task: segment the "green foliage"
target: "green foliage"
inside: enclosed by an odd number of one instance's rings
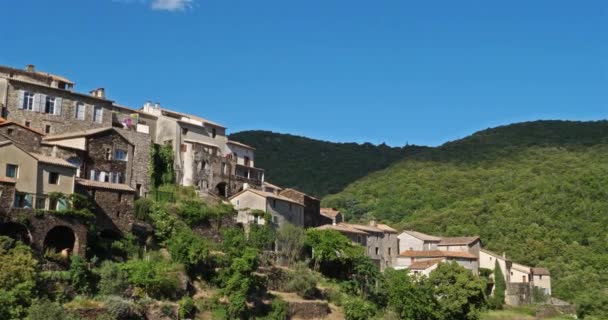
[[[535,286],[532,290],[532,302],[538,304],[545,304],[549,298],[545,293],[543,289]]]
[[[185,222],[190,226],[194,226],[208,220],[208,219],[211,214],[209,208],[205,204],[198,200],[188,200],[180,203],[176,211],[178,216]]]
[[[230,139],[248,144],[256,148],[256,165],[266,169],[266,175],[272,177],[272,182],[285,187],[292,187],[312,195],[321,197],[330,194],[336,193],[344,189],[347,185],[372,172],[383,169],[395,162],[420,150],[425,147],[414,147],[394,148],[383,144],[379,145],[348,143],[334,143],[310,139],[292,135],[275,133],[266,131],[244,131],[230,135]]]
[[[345,320],[367,320],[371,318],[376,314],[377,310],[375,306],[371,303],[365,300],[358,297],[351,297],[345,301],[344,306]]]
[[[247,240],[250,246],[259,250],[266,250],[271,249],[276,239],[276,230],[268,223],[263,225],[253,224],[249,225],[249,232],[247,236]]]
[[[386,169],[369,175],[347,187],[342,193],[324,198],[323,206],[340,208],[351,219],[364,219],[368,213],[379,219],[397,224],[401,228],[448,236],[480,235],[488,249],[498,252],[506,252],[512,260],[528,265],[546,267],[552,272],[552,295],[575,303],[590,291],[597,295],[608,287],[608,277],[604,276],[608,258],[608,202],[608,191],[604,186],[608,185],[608,121],[588,122],[537,121],[506,126],[482,131],[461,140],[451,142],[437,148],[430,148],[410,156]]]
[[[154,203],[153,201],[147,198],[140,198],[136,200],[135,199],[134,204],[135,216],[138,220],[145,221],[149,221],[149,214],[151,210]]]
[[[91,205],[87,196],[77,193],[73,193],[69,195],[64,194],[60,192],[53,192],[49,194],[49,198],[55,200],[59,201],[63,201],[67,204],[66,208],[58,210],[50,210],[51,213],[58,216],[72,217],[76,217],[86,219],[91,219],[95,218],[95,214],[91,211]]]
[[[305,237],[304,230],[289,223],[286,223],[278,229],[276,237],[277,241],[279,244],[279,251],[282,256],[286,258],[288,265],[294,264],[301,255],[303,250]]]
[[[385,271],[386,281],[386,286],[388,302],[388,307],[399,315],[400,319],[411,320],[431,320],[436,318],[435,311],[437,304],[434,293],[434,289],[426,278],[413,279],[409,276],[407,271],[389,269]]]
[[[506,282],[498,261],[497,259],[495,263],[494,274],[494,291],[493,295],[489,300],[489,306],[493,309],[497,310],[501,310],[505,302]]]
[[[231,264],[222,277],[223,279],[222,291],[229,301],[229,305],[227,308],[227,314],[230,319],[239,319],[244,318],[248,315],[247,298],[249,295],[257,290],[260,280],[252,273],[257,269],[258,263],[257,258],[258,250],[251,248],[245,248],[241,255],[233,259]]]
[[[104,302],[104,305],[108,313],[113,319],[130,320],[141,320],[145,319],[144,313],[141,307],[130,301],[120,297],[112,296],[108,296]]]
[[[156,204],[151,207],[151,210],[149,216],[154,226],[154,233],[157,238],[162,242],[171,237],[171,236],[175,230],[179,225],[179,220],[175,216],[170,214],[167,209],[165,205]]]
[[[174,164],[173,155],[173,150],[171,145],[160,145],[156,144],[151,147],[150,155],[151,153],[151,171],[150,169],[151,177],[151,181],[153,186],[157,187],[163,184],[171,184],[175,183],[175,174],[173,168]]]
[[[27,312],[27,316],[26,320],[47,320],[51,319],[56,320],[77,320],[77,317],[69,313],[58,303],[44,299],[35,301],[29,308]]]
[[[440,320],[476,320],[480,318],[480,313],[484,308],[486,304],[486,299],[484,291],[485,287],[484,281],[476,277],[468,270],[454,262],[450,263],[440,263],[436,269],[431,272],[428,280],[434,289],[434,294],[438,301],[437,315]]]
[[[310,269],[303,264],[299,264],[295,266],[293,271],[289,272],[288,279],[281,289],[286,292],[293,292],[297,293],[301,297],[307,299],[314,299],[318,292],[317,287],[317,278]]]
[[[76,292],[80,294],[87,294],[92,292],[92,287],[93,275],[85,259],[81,257],[73,254],[70,258],[70,265],[69,270],[71,283]]]
[[[320,271],[324,274],[331,277],[345,277],[354,265],[353,260],[364,255],[362,248],[354,244],[345,236],[339,232],[334,230],[326,230],[310,229],[306,231],[305,244],[312,249],[312,260],[316,269]]]
[[[174,233],[166,242],[166,247],[174,261],[184,264],[189,271],[194,271],[194,270],[207,262],[209,257],[209,243],[193,233],[192,229],[187,228],[181,228]]]
[[[142,259],[135,259],[125,262],[121,267],[127,272],[129,282],[135,286],[140,288],[149,296],[155,298],[162,298],[173,297],[178,290],[180,281],[180,273],[183,268],[179,265],[171,262],[158,255],[154,255],[148,254]]]
[[[20,319],[24,317],[26,309],[31,302],[35,285],[37,266],[37,262],[34,258],[30,248],[23,244],[7,237],[0,236],[0,319]]]
[[[179,314],[179,319],[185,319],[192,318],[196,310],[196,308],[194,302],[191,297],[187,296],[184,296],[183,298],[179,300],[178,305],[179,303],[179,309],[178,316]]]
[[[113,250],[119,252],[124,256],[128,258],[138,258],[141,253],[141,248],[139,244],[138,245],[138,240],[136,236],[132,233],[126,233],[122,239],[112,242],[111,247]]]
[[[272,302],[271,306],[271,310],[269,314],[263,317],[257,317],[257,319],[264,320],[285,320],[289,319],[289,308],[288,304],[279,297],[275,297]]]
[[[98,292],[102,295],[122,295],[128,286],[128,273],[121,268],[119,264],[109,261],[104,261],[101,265],[97,272],[99,278],[98,287]]]

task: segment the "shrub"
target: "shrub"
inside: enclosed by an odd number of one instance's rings
[[[128,285],[128,274],[116,263],[109,261],[104,261],[98,270],[98,274],[100,279],[98,283],[98,290],[100,294],[105,295],[121,295],[127,289]]]
[[[136,259],[128,261],[121,266],[127,272],[130,283],[140,288],[148,295],[154,298],[173,297],[178,290],[180,281],[179,274],[181,271],[181,266],[170,262],[158,255],[148,255],[141,259]]]
[[[371,318],[375,315],[377,311],[375,306],[367,301],[357,297],[351,297],[345,301],[344,306],[345,320],[366,320]]]
[[[68,313],[63,307],[57,303],[45,299],[43,300],[39,300],[35,302],[29,307],[28,311],[27,320],[46,320],[50,319],[57,320],[75,320],[78,318]]]
[[[191,297],[187,296],[184,296],[183,298],[179,300],[178,305],[179,303],[179,319],[184,319],[189,318],[193,316],[196,310],[196,308],[194,302]]]
[[[505,302],[505,298],[506,284],[502,271],[499,264],[497,259],[495,263],[494,274],[494,291],[493,295],[489,300],[489,304],[490,308],[494,309],[499,310],[503,309],[503,306]]]
[[[191,271],[206,262],[209,256],[209,244],[204,240],[198,236],[189,228],[181,228],[172,235],[166,242],[166,246],[173,260],[177,262],[182,263]]]
[[[130,301],[114,296],[108,296],[105,301],[105,307],[108,313],[113,319],[128,320],[135,320],[144,319],[143,314],[143,310],[137,305]]]
[[[86,260],[79,256],[74,255],[70,257],[70,267],[69,271],[70,273],[71,283],[74,288],[78,293],[83,294],[92,293],[92,273],[87,264]]]
[[[270,313],[267,315],[257,319],[266,320],[285,320],[289,319],[289,304],[278,297],[275,297],[272,302],[271,307]]]
[[[287,292],[295,292],[301,297],[306,299],[310,299],[314,298],[317,294],[317,279],[310,269],[303,265],[299,264],[294,271],[289,273],[289,277],[288,281],[284,284],[283,290]]]
[[[140,198],[136,200],[135,199],[134,205],[135,213],[135,217],[139,220],[144,221],[148,221],[149,219],[149,214],[154,203],[153,201],[147,198]]]
[[[209,215],[209,208],[205,204],[200,201],[196,200],[188,200],[180,203],[180,204],[177,208],[176,212],[179,217],[190,226],[194,226],[206,221],[208,221]]]
[[[8,237],[0,236],[0,319],[19,319],[25,317],[26,307],[30,304],[33,294],[33,290],[35,286],[35,281],[37,269],[37,262],[34,258],[31,249],[27,246]]]

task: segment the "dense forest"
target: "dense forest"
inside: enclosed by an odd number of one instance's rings
[[[416,153],[384,170],[373,173],[351,184],[343,192],[325,197],[323,205],[342,208],[350,220],[362,220],[372,217],[395,224],[399,227],[447,236],[466,235],[480,235],[486,247],[497,252],[504,252],[515,261],[531,265],[550,268],[553,278],[553,292],[555,296],[578,303],[583,308],[605,308],[608,304],[608,163],[608,122],[535,121],[499,127],[478,132],[466,138]]]
[[[401,148],[390,147],[383,144],[378,146],[368,143],[363,144],[351,143],[335,143],[317,140],[286,134],[281,134],[268,131],[244,131],[230,135],[230,139],[251,145],[256,148],[256,167],[266,168],[266,176],[270,182],[285,187],[293,187],[315,196],[320,197],[343,190],[347,185],[372,172],[383,169],[395,162],[426,148],[413,146],[408,146]]]

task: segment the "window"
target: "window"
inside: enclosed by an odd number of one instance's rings
[[[7,134],[9,135],[13,135],[14,131],[14,129],[10,128],[7,130]]]
[[[47,96],[46,99],[45,103],[45,107],[44,112],[48,114],[55,114],[55,97],[49,96]]]
[[[111,154],[111,150],[110,148],[106,148],[105,151],[105,156],[106,160],[110,160],[112,159]]]
[[[273,208],[276,207],[276,199],[273,199],[272,202],[272,206]]]
[[[186,128],[182,128],[182,135],[187,135],[188,131],[188,129]]]
[[[377,247],[375,247],[375,255],[379,255],[379,248]]]
[[[58,198],[54,197],[50,197],[49,200],[49,205],[48,210],[57,210],[58,204]]]
[[[110,173],[110,182],[115,183],[122,183],[122,177],[120,173]]]
[[[49,184],[57,185],[59,182],[59,173],[55,172],[49,172],[49,176],[48,181]]]
[[[35,208],[38,209],[42,209],[42,210],[46,209],[46,198],[42,197],[38,197],[37,199],[36,197],[36,203]]]
[[[50,134],[51,132],[51,126],[49,125],[45,125],[45,132],[46,134]]]
[[[127,161],[127,151],[122,149],[116,149],[114,153],[114,159],[116,160],[123,161]]]
[[[215,138],[217,134],[217,132],[216,128],[212,128],[212,137]]]
[[[357,236],[357,241],[358,243],[362,243],[362,240],[361,236]]]
[[[391,256],[391,249],[389,246],[388,251],[388,255]]]
[[[293,204],[289,203],[289,211],[292,211],[292,205]]]
[[[246,166],[250,166],[250,158],[247,156],[245,156],[244,159],[244,165]]]
[[[102,123],[103,117],[103,110],[101,106],[94,106],[93,121],[97,123]]]
[[[26,127],[30,127],[31,125],[31,121],[25,121],[24,124]]]
[[[18,178],[18,175],[19,169],[18,165],[11,164],[7,164],[6,167],[6,177],[13,178]]]
[[[84,103],[80,102],[79,102],[76,104],[75,117],[78,120],[85,120],[85,115],[86,107]]]
[[[24,92],[23,98],[23,102],[22,109],[29,110],[33,110],[34,102],[34,94],[30,92]]]

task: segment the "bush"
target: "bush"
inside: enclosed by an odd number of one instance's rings
[[[178,302],[179,306],[179,319],[183,319],[190,318],[195,314],[196,308],[194,302],[191,297],[187,296],[185,296]]]
[[[129,282],[135,286],[141,288],[149,297],[158,298],[173,297],[178,290],[180,281],[179,274],[182,270],[181,266],[170,262],[158,255],[149,255],[141,259],[129,260],[121,266],[127,272]]]
[[[357,297],[351,297],[345,301],[344,307],[345,319],[348,320],[366,320],[371,318],[375,315],[377,311],[375,306],[367,301]]]
[[[149,219],[149,214],[154,203],[153,201],[147,198],[140,198],[136,200],[135,199],[134,205],[135,213],[135,217],[139,220],[144,221],[148,221]]]
[[[265,316],[257,319],[264,320],[285,320],[289,319],[289,304],[278,297],[275,297],[272,302],[271,306],[271,310],[269,314]]]
[[[97,272],[99,277],[98,288],[99,293],[103,295],[122,295],[128,286],[128,274],[124,270],[120,268],[119,264],[108,261],[104,261],[101,265]]]
[[[71,283],[76,292],[83,294],[87,294],[92,292],[92,273],[87,264],[86,260],[80,256],[72,255],[69,260],[71,261],[69,270],[71,279]]]
[[[297,293],[301,297],[307,299],[314,299],[318,292],[316,285],[317,285],[317,279],[310,269],[308,269],[305,265],[299,264],[293,272],[290,272],[288,276],[289,278],[282,289],[286,292],[293,292]]]
[[[27,320],[46,320],[50,319],[57,320],[75,320],[78,318],[68,313],[63,307],[57,303],[45,299],[43,300],[39,300],[34,303],[29,307],[28,311]]]
[[[143,310],[137,305],[130,301],[118,297],[112,296],[108,296],[105,301],[105,307],[109,315],[112,316],[112,319],[129,320],[137,320],[144,319]]]
[[[181,228],[172,235],[166,242],[166,246],[173,260],[177,262],[182,263],[187,267],[189,271],[193,271],[202,264],[206,263],[209,256],[209,244],[204,240],[198,236],[189,228]]]
[[[8,237],[0,236],[0,319],[19,319],[25,317],[26,308],[30,303],[32,298],[34,289],[37,269],[37,262],[34,258],[31,249],[27,246]]]
[[[208,221],[209,215],[209,208],[205,204],[200,201],[196,200],[188,200],[180,203],[176,211],[178,216],[185,222],[190,226],[194,226],[206,221]]]

